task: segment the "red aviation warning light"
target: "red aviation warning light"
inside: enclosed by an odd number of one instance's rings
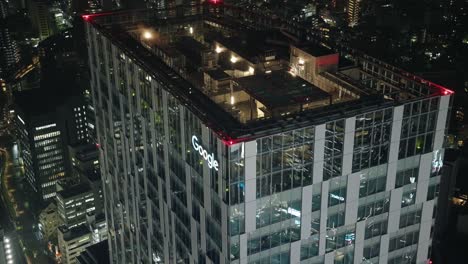
[[[223,0],[208,0],[208,3],[216,5],[218,4],[222,4],[223,2]]]
[[[443,93],[442,91],[443,95],[450,95],[455,93],[451,90],[444,88],[443,89]]]

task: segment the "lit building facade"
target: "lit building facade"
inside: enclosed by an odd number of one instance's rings
[[[17,136],[20,164],[24,166],[24,173],[33,190],[37,192],[42,200],[48,200],[54,197],[56,193],[56,182],[65,177],[65,163],[64,140],[61,129],[58,124],[48,119],[49,116],[36,118],[34,117],[29,118],[25,117],[19,109],[15,121],[16,125],[15,132]]]
[[[89,185],[83,183],[76,185],[67,187],[67,188],[57,193],[56,199],[57,203],[59,220],[61,225],[65,225],[68,228],[73,228],[82,224],[86,223],[87,215],[89,214],[91,215],[95,213],[95,201],[94,194],[92,190]]]
[[[91,246],[107,239],[108,232],[105,217],[97,218],[94,222],[81,225],[77,227],[69,229],[65,226],[60,226],[58,229],[58,243],[59,255],[62,263],[67,264],[73,264],[78,262],[76,258],[90,246]]]
[[[38,226],[42,236],[46,241],[51,241],[52,239],[57,237],[57,229],[59,225],[59,222],[57,208],[56,204],[52,202],[39,214],[39,222]]]
[[[91,75],[92,96],[94,101],[106,214],[108,222],[111,263],[363,263],[426,263],[430,255],[436,200],[444,151],[444,138],[451,106],[452,92],[366,55],[347,54],[354,64],[342,67],[336,53],[322,49],[288,47],[290,58],[286,61],[276,55],[275,48],[265,43],[265,33],[232,17],[224,24],[218,8],[206,7],[203,22],[198,16],[157,20],[168,15],[149,11],[85,17]],[[216,79],[233,82],[212,90],[196,83],[198,71],[187,71],[192,66],[213,77],[213,68],[223,71]],[[201,55],[207,46],[217,54],[214,65],[207,66],[190,60],[190,52]],[[178,48],[177,40],[187,37],[197,40],[203,48],[189,52]],[[238,30],[254,32],[252,38],[236,42]],[[135,25],[146,24],[146,30]]]
[[[88,131],[89,127],[88,116],[86,104],[84,98],[80,96],[81,97],[74,98],[74,100],[70,100],[70,103],[74,106],[66,105],[63,110],[65,111],[69,111],[68,116],[66,120],[68,133],[68,145],[76,145],[89,143],[90,139]]]
[[[39,40],[43,40],[52,35],[54,32],[52,16],[49,12],[49,2],[44,0],[29,0],[28,2],[29,14],[34,30],[36,30],[38,34]]]
[[[354,26],[358,24],[359,22],[360,14],[360,10],[361,0],[348,0],[347,7],[348,25],[350,26]]]
[[[67,152],[65,151],[66,139],[66,132],[62,119],[53,106],[46,104],[46,100],[41,91],[37,90],[19,92],[15,94],[15,116],[14,121],[15,129],[14,131],[18,153],[18,164],[24,168],[24,174],[27,181],[43,202],[56,196],[56,188],[55,184],[66,177],[66,170]],[[40,106],[37,100],[45,104]],[[44,101],[40,101],[41,97]]]
[[[3,77],[8,76],[15,71],[20,60],[20,54],[15,40],[11,37],[11,32],[4,19],[0,18],[0,76]]]
[[[39,179],[40,185],[38,189],[41,190],[42,199],[47,200],[56,196],[56,187],[55,185],[57,181],[65,177],[65,155],[63,147],[63,139],[61,135],[62,131],[57,125],[57,123],[49,123],[41,126],[35,126],[31,134],[33,141],[33,147],[32,151],[33,155],[33,162],[35,169],[36,178]]]

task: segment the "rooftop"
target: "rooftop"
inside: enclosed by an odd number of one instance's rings
[[[212,79],[220,81],[221,80],[226,80],[230,79],[230,76],[222,70],[220,69],[211,69],[204,72],[209,75]]]
[[[332,49],[313,43],[309,43],[305,44],[299,45],[296,47],[308,53],[313,56],[318,57],[329,55],[336,53]]]
[[[58,196],[62,197],[63,199],[67,199],[92,192],[92,191],[89,185],[85,183],[81,183],[70,187],[64,190],[58,192],[57,195]]]
[[[281,21],[273,20],[265,22],[265,16],[259,21],[242,21],[230,16],[229,5],[222,9],[204,7],[201,13],[179,12],[165,12],[170,10],[138,10],[82,16],[125,53],[125,57],[134,62],[151,76],[163,82],[168,92],[176,98],[216,133],[227,145],[300,127],[323,123],[334,119],[343,118],[378,109],[402,104],[409,101],[431,96],[452,94],[450,90],[422,79],[355,50],[340,46],[336,47],[320,39],[304,28],[281,28]],[[307,61],[288,52],[292,45],[317,58],[313,61]],[[319,58],[326,55],[339,53],[335,49],[346,50],[346,60]],[[203,77],[204,72],[214,80],[228,80],[230,85],[213,83]],[[379,80],[381,86],[377,88],[368,80]],[[304,39],[313,39],[305,43]],[[197,62],[193,62],[194,54]]]
[[[295,77],[285,71],[279,70],[269,73],[253,75],[239,78],[235,80],[245,91],[268,108],[273,109],[280,107],[303,105],[313,102],[326,100],[328,104],[331,95],[312,84],[299,77]]]
[[[89,225],[83,224],[76,227],[70,228],[71,229],[68,228],[64,225],[58,227],[59,231],[63,234],[63,237],[65,241],[70,241],[85,236],[89,236],[90,241],[92,239],[90,236],[91,233],[88,226]]]
[[[99,152],[95,144],[79,144],[81,145],[71,146],[70,147],[74,153],[73,153],[76,157],[78,159],[83,162],[94,160],[98,159]]]
[[[103,241],[86,248],[86,250],[81,253],[77,258],[78,263],[83,264],[108,264],[109,262],[109,250],[108,243],[107,241]]]

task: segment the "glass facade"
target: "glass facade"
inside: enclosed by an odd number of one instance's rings
[[[106,212],[110,234],[109,243],[113,263],[341,263],[423,263],[428,254],[431,241],[429,236],[442,165],[444,127],[450,105],[449,96],[434,96],[400,105],[380,105],[371,109],[286,127],[278,132],[256,135],[242,141],[226,142],[205,121],[200,113],[196,113],[174,91],[173,84],[128,54],[92,25],[87,25],[87,31],[92,81],[92,95],[96,113],[96,127],[100,148]]]

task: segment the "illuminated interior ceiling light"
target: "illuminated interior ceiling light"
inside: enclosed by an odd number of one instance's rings
[[[302,65],[306,62],[301,58],[300,57],[298,62],[301,66]]]
[[[230,100],[231,105],[234,105],[235,104],[235,100],[234,96],[231,95]]]
[[[193,34],[194,30],[193,31],[193,27],[189,27],[189,30],[190,34]]]
[[[232,63],[236,63],[238,61],[238,57],[237,59],[233,54],[230,59],[230,60]]]
[[[221,47],[217,46],[216,45],[215,52],[219,54],[220,53],[221,53],[223,49]]]
[[[250,74],[254,74],[254,68],[250,66],[249,67],[249,72]]]
[[[143,38],[146,39],[152,39],[153,37],[152,33],[149,31],[144,31],[143,34]]]

